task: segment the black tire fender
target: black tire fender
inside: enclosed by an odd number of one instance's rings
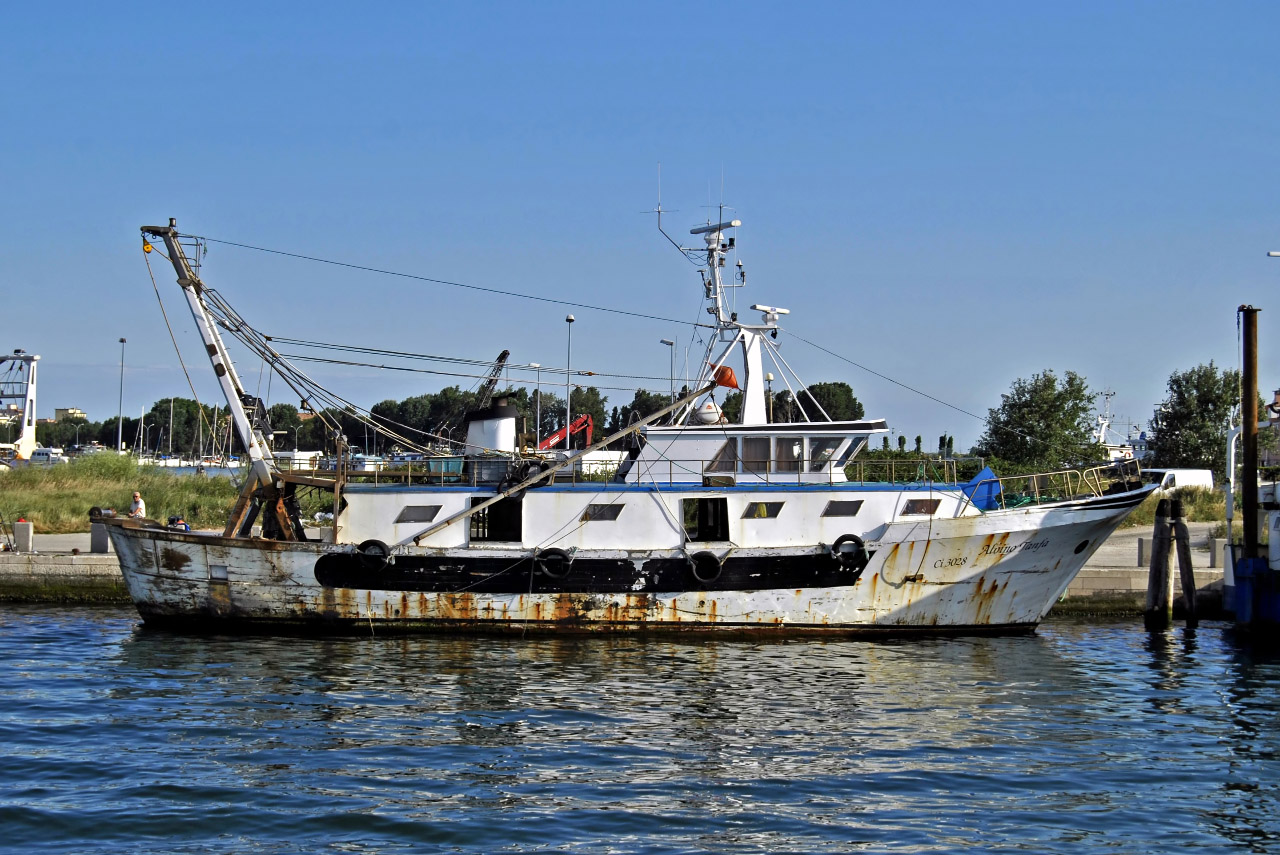
[[[386,543],[375,539],[369,539],[357,545],[357,552],[361,566],[366,570],[379,571],[386,568],[390,562],[390,548]]]
[[[567,551],[556,548],[549,548],[535,552],[534,562],[537,570],[549,578],[559,580],[567,577],[571,569],[573,558]]]
[[[712,552],[703,550],[689,556],[690,569],[693,576],[700,583],[708,583],[716,581],[721,575],[723,567],[721,559]]]
[[[860,573],[867,565],[869,558],[864,542],[859,536],[851,534],[840,535],[831,548],[831,554],[839,563],[843,569]]]

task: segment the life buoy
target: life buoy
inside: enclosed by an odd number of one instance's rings
[[[388,545],[380,540],[371,539],[360,543],[357,547],[357,552],[361,566],[366,570],[379,571],[386,568],[390,562],[390,549]]]
[[[557,548],[540,550],[536,553],[534,561],[537,568],[540,572],[549,578],[558,580],[567,577],[570,571],[573,559],[571,555],[565,551]]]
[[[846,534],[839,537],[831,547],[831,553],[843,569],[860,574],[870,560],[863,540],[856,535]]]
[[[721,560],[714,553],[707,551],[700,551],[688,557],[692,574],[697,581],[705,584],[716,581],[721,575],[723,567]]]

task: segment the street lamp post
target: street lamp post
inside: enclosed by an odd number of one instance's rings
[[[126,338],[122,337],[118,339],[121,346],[120,383],[119,388],[118,417],[117,454],[122,448],[122,412],[123,387],[125,356],[125,350]]]
[[[769,404],[768,417],[769,422],[773,423],[773,400],[771,386],[774,377],[772,373],[768,371],[765,375],[767,386],[767,395]]]
[[[295,453],[298,451],[298,432],[299,426],[295,426],[290,429],[293,431],[294,439],[294,447],[293,449]]]
[[[570,314],[565,317],[568,325],[568,342],[566,368],[566,403],[565,446],[567,452],[571,447],[571,433],[569,429],[572,421],[571,412],[571,364],[572,342],[572,325],[576,319]]]
[[[676,343],[674,340],[664,338],[659,340],[661,344],[668,346],[670,358],[669,360],[670,402],[675,404],[674,381],[674,352]]]
[[[540,423],[541,405],[540,382],[540,373],[541,365],[538,363],[530,363],[530,367],[534,368],[536,372],[535,401],[535,451],[540,442]]]
[[[79,447],[79,431],[82,426],[81,424],[76,424],[75,443],[78,451]]]

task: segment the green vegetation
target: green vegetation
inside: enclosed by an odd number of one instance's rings
[[[1051,471],[1071,468],[1106,459],[1106,455],[1093,438],[1093,395],[1084,378],[1068,370],[1060,381],[1053,371],[1047,370],[1028,379],[1015,379],[1009,393],[1001,395],[1001,405],[989,410],[986,430],[972,453],[979,456],[999,461],[1021,471]],[[1015,473],[1002,468],[997,470],[1002,476]]]
[[[1159,499],[1164,498],[1176,498],[1182,500],[1184,519],[1189,522],[1221,522],[1225,525],[1225,496],[1224,492],[1196,487],[1186,487],[1161,496],[1153,495],[1147,498],[1121,525],[1126,528],[1153,526]]]
[[[1226,481],[1226,441],[1228,425],[1238,421],[1233,415],[1241,400],[1239,371],[1232,369],[1218,369],[1212,361],[1207,365],[1201,365],[1183,372],[1173,372],[1167,384],[1168,396],[1155,412],[1151,421],[1148,445],[1152,455],[1152,467],[1211,468],[1218,483]]]
[[[0,511],[8,523],[22,517],[33,523],[36,533],[71,533],[89,531],[89,509],[95,506],[126,512],[134,489],[141,491],[150,518],[162,520],[180,513],[193,528],[217,528],[223,526],[236,494],[235,486],[228,478],[179,475],[161,467],[139,466],[133,458],[111,454],[95,454],[78,459],[72,463],[50,467],[17,468],[0,475]]]

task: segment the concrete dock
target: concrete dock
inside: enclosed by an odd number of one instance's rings
[[[34,535],[32,553],[0,552],[0,602],[99,603],[130,603],[114,552],[90,553],[90,533],[62,535]],[[1145,538],[1149,548],[1151,531],[1146,527],[1119,530],[1100,547],[1053,610],[1055,614],[1140,615],[1145,601],[1149,561],[1148,551],[1139,562],[1139,538]],[[1212,523],[1190,523],[1192,558],[1198,590],[1197,602],[1202,616],[1211,616],[1220,611],[1223,561],[1221,540],[1217,543],[1217,555],[1211,560],[1209,534]]]

